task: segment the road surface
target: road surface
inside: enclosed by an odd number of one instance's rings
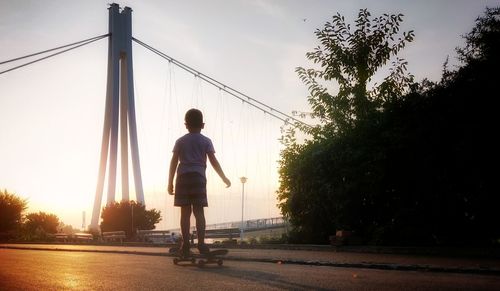
[[[356,268],[345,268],[291,264],[268,263],[245,261],[225,261],[222,267],[211,265],[204,268],[193,266],[174,266],[171,257],[164,256],[111,253],[77,252],[36,250],[0,249],[0,290],[174,290],[339,290],[500,290],[500,276],[409,271],[379,270]]]

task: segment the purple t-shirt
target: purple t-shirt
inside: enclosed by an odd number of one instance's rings
[[[188,133],[177,140],[174,145],[173,152],[177,152],[179,156],[179,164],[177,170],[177,175],[183,174],[189,172],[195,172],[199,173],[205,178],[206,162],[208,153],[215,153],[213,145],[210,139],[200,133]]]

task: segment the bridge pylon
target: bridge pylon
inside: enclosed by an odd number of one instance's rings
[[[108,184],[107,195],[107,205],[115,201],[117,161],[118,137],[120,135],[122,193],[122,200],[129,201],[129,174],[128,170],[129,154],[129,134],[130,136],[130,155],[132,164],[136,197],[136,201],[145,204],[140,166],[135,110],[133,74],[132,51],[132,8],[124,7],[121,11],[118,4],[114,3],[109,6],[109,30],[107,82],[105,113],[98,178],[91,222],[89,229],[99,230],[99,220],[107,167],[109,165],[107,180]]]

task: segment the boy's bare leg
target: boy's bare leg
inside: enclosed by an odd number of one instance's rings
[[[199,205],[193,205],[193,212],[196,219],[196,224],[198,240],[198,245],[204,245],[205,243],[204,238],[205,240],[205,235],[206,223],[204,214],[204,210],[203,206]]]
[[[190,225],[191,209],[191,205],[187,206],[182,206],[181,209],[181,221],[180,221],[182,237],[183,242],[183,246],[189,246],[190,232]]]

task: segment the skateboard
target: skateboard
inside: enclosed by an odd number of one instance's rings
[[[194,265],[201,267],[205,266],[207,264],[216,264],[219,266],[223,266],[223,258],[220,257],[225,255],[229,252],[227,249],[219,249],[215,250],[211,250],[208,254],[201,254],[197,252],[195,253],[190,253],[190,255],[186,257],[178,256],[173,259],[173,263],[176,265],[183,262],[189,262]],[[169,250],[169,253],[173,253],[177,254],[179,248],[173,248]]]

